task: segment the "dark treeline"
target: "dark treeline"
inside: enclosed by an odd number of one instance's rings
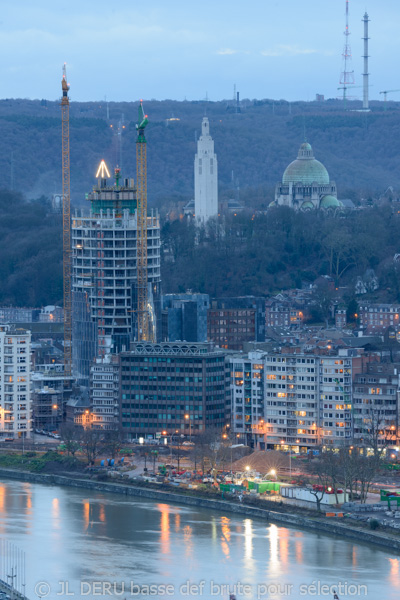
[[[47,200],[43,198],[29,203],[24,200],[21,195],[13,192],[0,191],[0,305],[8,305],[38,307],[48,304],[62,303],[63,288],[62,283],[62,225],[60,216],[48,215],[49,207]]]
[[[340,216],[328,215],[318,211],[311,213],[297,213],[284,207],[273,209],[266,214],[254,216],[250,213],[227,216],[224,222],[218,226],[214,224],[209,227],[207,233],[203,230],[197,239],[194,225],[176,221],[164,225],[162,235],[165,251],[163,269],[163,287],[166,292],[184,291],[188,288],[198,292],[206,292],[213,296],[231,296],[248,294],[265,295],[312,282],[321,275],[331,275],[339,286],[355,282],[356,276],[363,275],[367,269],[374,269],[380,280],[380,288],[376,294],[386,300],[400,300],[400,277],[392,257],[400,250],[399,216],[393,212],[390,206],[359,211],[348,212]]]
[[[296,213],[283,207],[272,209],[266,214],[241,213],[224,217],[221,221],[197,232],[194,224],[178,220],[164,223],[162,227],[162,285],[165,292],[183,292],[187,289],[208,293],[213,297],[251,294],[264,295],[311,283],[320,275],[331,275],[339,286],[349,285],[351,290],[358,274],[363,276],[367,269],[373,269],[379,279],[380,287],[373,297],[382,301],[400,301],[400,270],[392,258],[400,251],[400,218],[393,203],[334,216],[317,211],[313,213]],[[50,214],[48,201],[44,198],[28,202],[15,192],[0,191],[0,305],[31,306],[62,303],[62,225],[60,215]]]

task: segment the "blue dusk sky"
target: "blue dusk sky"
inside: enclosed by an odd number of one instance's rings
[[[70,0],[66,2],[42,0],[9,0],[3,7],[0,19],[0,69],[2,98],[46,98],[52,100],[59,98],[62,63],[66,62],[71,89],[71,99],[78,101],[100,100],[106,96],[109,101],[129,101],[139,99],[201,99],[220,100],[232,97],[234,83],[243,98],[268,98],[293,100],[312,100],[318,92],[328,98],[337,97],[342,61],[345,21],[345,0],[250,0],[246,2],[234,0],[110,0]],[[400,0],[350,0],[350,36],[356,85],[362,85],[363,25],[361,21],[366,9],[370,17],[370,48],[371,98],[380,99],[379,90],[400,89],[400,76],[398,71]],[[350,95],[361,97],[362,90],[357,88]],[[400,93],[391,95],[391,99],[400,99]]]

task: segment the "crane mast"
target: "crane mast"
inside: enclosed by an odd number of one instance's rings
[[[61,108],[62,118],[62,194],[63,202],[62,206],[63,218],[63,289],[64,311],[64,374],[70,377],[72,369],[72,289],[71,280],[72,276],[71,269],[71,235],[70,228],[71,224],[70,213],[70,154],[69,131],[69,101],[68,94],[69,86],[67,82],[66,69],[65,63],[63,67]]]
[[[145,135],[145,128],[148,123],[148,119],[144,112],[142,101],[140,101],[139,108],[139,118],[136,127],[137,131],[136,152],[137,202],[137,308],[137,337],[139,341],[150,341],[149,328],[148,293],[147,260],[147,145]]]

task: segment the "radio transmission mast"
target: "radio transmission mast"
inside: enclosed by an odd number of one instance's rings
[[[340,84],[343,91],[343,96],[344,108],[346,108],[347,97],[347,91],[349,86],[354,85],[355,81],[354,74],[354,70],[350,70],[351,66],[352,55],[351,50],[351,46],[349,40],[350,33],[349,30],[349,0],[346,0],[346,25],[344,34],[345,36],[345,41],[343,55],[343,70],[341,75]]]
[[[71,280],[72,276],[71,269],[71,233],[70,229],[71,225],[70,212],[70,154],[69,131],[69,100],[68,96],[69,84],[67,83],[66,66],[65,63],[63,67],[61,108],[62,116],[62,197],[63,201],[62,205],[63,215],[63,282],[64,304],[64,372],[65,376],[70,376],[72,369],[72,291]]]
[[[369,40],[368,29],[369,17],[366,11],[363,18],[364,28],[364,35],[363,39],[364,43],[364,53],[363,57],[364,61],[363,86],[363,109],[368,111],[369,107],[369,74],[368,61],[369,57],[368,50],[368,44]]]

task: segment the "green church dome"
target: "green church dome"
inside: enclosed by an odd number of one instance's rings
[[[328,209],[329,208],[338,208],[344,205],[338,200],[338,199],[331,195],[326,195],[324,196],[323,196],[320,202],[320,208]]]
[[[322,163],[315,159],[313,153],[311,145],[307,142],[304,142],[300,147],[297,159],[288,166],[283,174],[282,183],[285,184],[294,183],[292,184],[300,183],[304,185],[310,185],[314,183],[321,185],[325,185],[330,183],[328,172]]]
[[[305,211],[308,210],[313,210],[314,208],[314,206],[312,202],[310,201],[305,201],[301,206],[301,210]]]

